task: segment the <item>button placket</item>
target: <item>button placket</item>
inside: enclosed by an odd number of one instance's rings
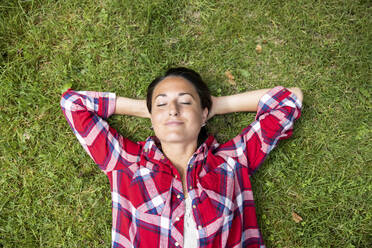
[[[187,173],[187,178],[186,182],[188,186],[188,190],[192,190],[193,188],[192,183],[192,179],[193,181],[191,174],[188,173],[191,172],[192,168],[193,168],[193,164],[197,155],[195,153],[190,159],[188,163],[188,169],[186,173]]]

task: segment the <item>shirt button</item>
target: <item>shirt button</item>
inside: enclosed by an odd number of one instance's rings
[[[181,197],[180,193],[179,195],[178,193],[177,198],[180,199]]]
[[[175,246],[178,247],[179,245],[178,241],[177,243],[176,241]]]
[[[174,178],[177,179],[177,175],[174,175]]]
[[[199,224],[198,229],[201,230],[202,228],[201,224],[200,226]]]
[[[180,221],[180,219],[181,218],[177,217],[175,219],[176,222]]]
[[[195,203],[193,206],[194,210],[196,207]]]
[[[189,188],[191,191],[193,189],[191,185]]]
[[[188,166],[191,168],[194,166],[192,165]]]

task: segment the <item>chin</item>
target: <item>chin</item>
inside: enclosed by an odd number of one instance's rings
[[[173,137],[171,138],[166,138],[162,140],[163,142],[172,143],[185,143],[187,140],[183,138],[179,138]]]
[[[165,137],[158,137],[161,142],[172,143],[187,143],[195,141],[189,137],[188,137],[177,135],[168,135]],[[197,138],[194,140],[197,141]]]

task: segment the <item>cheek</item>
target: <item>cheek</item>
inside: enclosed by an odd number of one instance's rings
[[[152,111],[151,117],[151,121],[153,125],[154,126],[161,122],[162,118],[163,120],[162,114],[157,111],[153,112]]]
[[[194,111],[188,114],[188,119],[192,120],[195,124],[198,124],[202,122],[203,118],[201,112],[197,111]]]

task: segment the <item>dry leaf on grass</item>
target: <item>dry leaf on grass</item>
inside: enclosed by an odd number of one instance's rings
[[[230,71],[226,71],[225,74],[228,79],[228,80],[230,84],[235,86],[236,84],[234,80],[234,77]]]
[[[255,49],[257,53],[261,53],[262,51],[262,46],[258,44],[257,44]]]
[[[301,222],[303,220],[302,217],[297,214],[298,213],[292,212],[292,216],[293,220],[297,223]]]

